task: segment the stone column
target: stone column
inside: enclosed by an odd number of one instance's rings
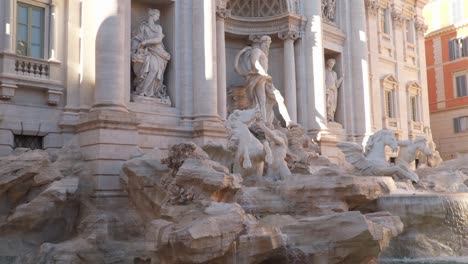
[[[0,40],[2,40],[0,44],[0,47],[2,51],[12,53],[14,52],[13,45],[13,38],[12,36],[14,27],[13,22],[13,14],[12,16],[14,3],[16,1],[10,0],[2,0],[0,5],[4,8],[1,12],[1,13],[3,17],[0,21],[1,23],[0,33],[1,35]]]
[[[57,60],[57,55],[58,57],[57,50],[57,39],[56,34],[57,30],[56,19],[57,21],[56,14],[56,2],[52,0],[50,4],[50,29],[49,36],[50,34],[49,41],[49,60]]]
[[[95,77],[96,79],[93,110],[103,109],[104,110],[127,111],[125,103],[125,97],[126,89],[129,89],[129,84],[125,83],[125,75],[129,73],[125,69],[125,54],[129,54],[124,48],[125,44],[128,40],[124,28],[130,24],[130,21],[126,21],[125,10],[128,0],[101,0],[97,6],[100,11],[96,13],[97,15],[98,26],[96,38],[96,56],[95,54],[96,72]]]
[[[354,66],[350,67],[351,71],[347,76],[352,76],[351,81],[351,85],[353,105],[354,134],[352,139],[360,144],[371,132],[371,110],[369,82],[368,47],[366,32],[366,11],[364,1],[357,1],[350,5],[349,6],[349,11],[352,18],[348,28],[348,37],[350,45],[350,59],[349,64]]]
[[[310,134],[317,135],[321,131],[326,129],[326,105],[325,101],[324,60],[324,54],[322,30],[322,16],[321,1],[304,1],[304,14],[307,20],[304,37],[302,42],[305,56],[306,75],[307,91],[308,91],[307,98],[310,112],[308,116],[308,130]]]
[[[216,17],[215,19],[216,9],[215,0],[192,0],[193,9],[192,28],[192,81],[193,89],[194,125],[195,143],[202,145],[216,137],[225,137],[224,132],[224,127],[221,122],[218,114],[217,63],[216,34]]]
[[[297,122],[297,109],[296,86],[295,56],[294,47],[294,42],[299,36],[299,32],[290,30],[290,31],[281,32],[278,35],[280,39],[284,40],[284,84],[285,102],[290,116],[293,122]]]
[[[218,97],[218,113],[221,119],[222,120],[226,120],[227,116],[226,103],[227,105],[226,92],[227,94],[226,79],[226,61],[225,34],[225,19],[229,12],[226,8],[227,2],[230,0],[216,0],[216,33],[217,65],[217,75]]]
[[[424,126],[430,126],[429,105],[427,77],[427,70],[419,70],[419,78],[420,84],[422,88],[422,96],[421,101],[426,103],[422,103],[420,109],[422,111],[421,115],[421,120],[424,124]],[[418,54],[419,61],[418,61],[420,69],[424,68],[426,64],[425,47],[425,43],[424,34],[428,28],[424,23],[422,15],[420,13],[416,25],[416,38],[418,50]],[[422,12],[423,6],[418,6],[418,12]]]

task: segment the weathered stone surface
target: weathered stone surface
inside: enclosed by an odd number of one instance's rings
[[[344,175],[332,168],[324,167],[313,175],[301,175],[295,174],[280,184],[273,184],[263,187],[244,187],[236,194],[236,202],[242,206],[246,212],[262,216],[270,214],[324,215],[336,212],[344,212],[350,210],[360,209],[369,206],[380,196],[396,191],[396,186],[394,181],[389,177],[364,177]]]
[[[424,190],[441,193],[445,192],[449,193],[456,192],[468,192],[468,157],[463,157],[456,159],[447,161],[435,168],[427,168],[418,169],[417,172],[420,176],[421,182],[418,183],[417,188],[420,190]]]
[[[30,181],[26,189],[23,185],[23,192],[27,192],[32,186],[40,186],[61,178],[62,176],[60,172],[51,167],[51,163],[49,160],[49,156],[47,152],[41,150],[29,151],[31,150],[17,151],[12,155],[0,158],[0,168],[2,168],[0,172],[0,195],[10,190],[10,188],[26,181]]]
[[[282,216],[272,216],[265,219],[265,223],[274,226],[279,227],[283,233],[287,236],[288,248],[284,255],[276,257],[276,263],[290,263],[292,257],[296,258],[297,263],[370,263],[378,257],[385,245],[389,243],[390,239],[401,232],[402,223],[395,217],[385,214],[366,216],[358,212],[354,211],[316,217],[300,218],[295,221],[287,221],[288,217]]]
[[[237,191],[241,186],[242,179],[240,175],[236,174],[230,174],[228,169],[216,162],[208,160],[192,159],[187,159],[180,168],[175,178],[175,184],[192,193],[196,196],[196,199],[205,199],[220,202],[228,202],[233,200],[233,197]]]
[[[52,223],[55,221],[65,223],[65,232],[69,232],[73,229],[76,216],[78,212],[77,193],[79,180],[76,178],[68,178],[53,182],[51,185],[31,201],[23,204],[15,208],[14,212],[7,218],[6,226],[13,227],[22,231],[37,229],[39,229],[46,224]]]

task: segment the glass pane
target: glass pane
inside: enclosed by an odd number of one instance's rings
[[[17,40],[20,41],[20,40],[23,41],[27,42],[28,38],[28,34],[27,27],[26,25],[19,24],[17,28]]]
[[[18,23],[25,24],[27,25],[28,23],[28,8],[24,6],[18,5],[18,13],[17,18]]]
[[[42,49],[40,45],[33,45],[32,43],[31,48],[31,52],[30,56],[36,58],[42,58]]]
[[[43,15],[43,9],[35,8],[33,8],[31,9],[32,13],[32,18],[31,25],[37,27],[42,27],[43,21],[42,17]]]
[[[42,32],[40,28],[32,27],[31,28],[31,44],[34,44],[41,45],[42,41]]]

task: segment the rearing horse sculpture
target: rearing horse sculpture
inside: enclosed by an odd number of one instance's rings
[[[231,114],[230,114],[226,123],[229,139],[228,138],[227,148],[219,144],[213,143],[208,144],[202,147],[210,156],[214,160],[219,162],[228,167],[234,166],[234,172],[238,172],[244,177],[252,177],[257,178],[262,176],[265,162],[270,165],[272,161],[272,156],[270,147],[267,141],[263,143],[255,137],[249,129],[250,125],[254,123],[257,119],[261,118],[261,113],[257,107],[253,109],[243,110],[236,110]]]
[[[347,161],[353,165],[362,175],[383,176],[396,176],[400,178],[405,178],[409,179],[413,182],[418,182],[419,178],[418,175],[404,166],[394,165],[390,165],[386,159],[385,146],[389,146],[395,153],[398,149],[398,143],[393,133],[388,130],[381,130],[372,135],[369,139],[366,145],[365,152],[362,152],[362,147],[356,143],[344,142],[337,143],[337,145],[345,155]]]

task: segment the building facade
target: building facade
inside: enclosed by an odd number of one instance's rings
[[[102,0],[1,0],[0,5],[1,15],[0,60],[0,153],[4,155],[21,146],[58,149],[67,141],[76,135],[96,178],[96,194],[101,195],[120,195],[119,176],[121,164],[139,149],[145,152],[157,147],[165,149],[171,144],[191,140],[201,145],[211,141],[223,142],[226,138],[224,122],[230,110],[228,105],[233,89],[244,82],[233,67],[238,53],[246,46],[254,44],[265,34],[273,39],[269,52],[269,73],[283,96],[292,120],[302,125],[320,143],[322,154],[338,160],[340,155],[335,145],[338,141],[348,140],[361,143],[376,130],[391,129],[401,140],[423,134],[423,128],[430,125],[425,65],[422,9],[428,0],[358,0],[354,1],[318,0]],[[158,23],[163,32],[162,43],[168,55],[163,78],[167,97],[154,99],[135,94],[135,81],[134,46],[135,32],[148,18],[148,9],[159,9]],[[332,69],[341,80],[337,87],[336,113],[333,120],[327,120],[326,63],[330,58],[337,62]]]
[[[426,48],[429,101],[433,138],[438,147],[442,158],[447,159],[455,158],[459,155],[468,154],[468,2],[461,0],[440,0],[432,1],[425,7],[424,12],[429,27],[425,42]]]

